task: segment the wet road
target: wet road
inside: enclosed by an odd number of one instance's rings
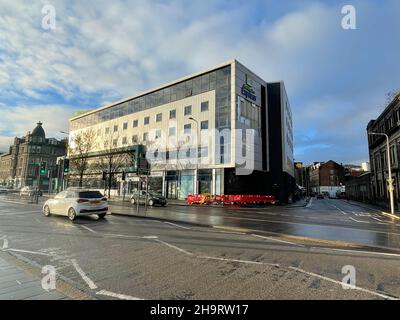
[[[400,296],[400,280],[398,271],[400,266],[400,255],[356,250],[347,248],[308,244],[300,241],[288,240],[278,236],[262,236],[160,221],[112,215],[103,220],[90,217],[80,218],[74,224],[64,217],[42,217],[39,206],[18,204],[0,201],[0,257],[7,256],[40,274],[40,268],[46,264],[56,267],[58,283],[64,293],[73,297],[99,299],[313,299],[387,299]],[[342,271],[345,266],[353,266],[356,271],[356,288],[348,290],[343,289],[341,281],[345,275]],[[315,205],[330,208],[329,200]],[[189,208],[197,211],[204,208]],[[234,217],[240,212],[230,213]],[[287,213],[281,211],[277,216]],[[76,294],[77,288],[81,294]]]
[[[332,199],[314,200],[306,207],[294,207],[240,208],[192,207],[177,206],[164,208],[158,207],[148,209],[146,215],[157,218],[164,218],[182,222],[196,223],[209,226],[231,228],[246,232],[259,231],[273,234],[277,233],[287,235],[353,243],[385,249],[394,250],[400,249],[400,221],[382,215],[380,211],[348,203],[344,200]],[[111,206],[110,211],[137,215],[135,208],[119,206]],[[140,207],[139,215],[144,215],[144,208]]]

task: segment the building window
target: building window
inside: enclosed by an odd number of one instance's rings
[[[139,127],[138,126],[138,120],[136,119],[137,120],[133,120],[133,128]]]
[[[155,139],[157,139],[161,138],[161,129],[157,129],[155,133]]]
[[[190,105],[191,106],[186,106],[184,109],[184,114],[185,116],[193,114],[192,113],[192,106]]]
[[[123,130],[127,130],[128,128],[128,123],[126,122],[127,123],[123,123]]]
[[[143,134],[143,141],[146,142],[148,141],[148,133],[146,132],[144,133]]]
[[[202,102],[201,105],[201,112],[208,111],[209,109],[209,103],[207,100],[206,102]]]
[[[150,117],[148,116],[144,118],[144,125],[148,125],[150,121]]]
[[[105,134],[109,134],[110,132],[110,128],[108,127],[106,128],[105,129]]]
[[[114,132],[117,132],[118,130],[118,125],[114,125]]]
[[[138,136],[137,135],[133,135],[132,138],[132,143],[137,143],[138,141]]]
[[[203,148],[198,148],[198,157],[208,157],[208,147],[201,147]]]
[[[207,130],[208,128],[208,121],[201,121],[201,130]]]
[[[126,145],[127,143],[127,137],[123,137],[122,142],[123,145]]]
[[[118,139],[113,139],[113,147],[116,147],[118,143]]]
[[[175,136],[176,132],[176,128],[174,127],[170,127],[169,130],[169,136]]]
[[[171,119],[175,119],[176,117],[176,110],[170,110],[170,114],[169,118]]]
[[[184,127],[184,134],[190,134],[191,132],[191,124],[185,124]]]
[[[156,122],[161,122],[162,120],[162,113],[160,113],[156,115]]]

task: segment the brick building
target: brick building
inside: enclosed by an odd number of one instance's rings
[[[309,172],[310,186],[312,192],[317,193],[329,193],[333,198],[338,191],[344,191],[345,177],[345,170],[343,166],[331,160],[325,162],[316,162],[312,164],[309,168]]]

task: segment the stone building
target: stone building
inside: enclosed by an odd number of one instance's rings
[[[66,140],[60,141],[53,138],[47,138],[41,122],[39,122],[31,134],[29,131],[24,137],[20,138],[16,137],[13,144],[9,147],[9,152],[0,157],[0,183],[17,189],[26,186],[37,186],[39,181],[41,191],[45,191],[49,190],[50,183],[53,177],[57,176],[57,167],[56,158],[66,154]],[[39,176],[39,167],[42,162],[46,162],[46,174]]]
[[[390,154],[392,178],[394,182],[394,195],[396,208],[400,208],[400,198],[399,194],[400,176],[399,164],[400,154],[400,93],[397,93],[378,118],[369,122],[367,128],[367,133],[373,133],[376,135],[368,135],[368,141],[370,162],[371,178],[371,195],[374,203],[386,206],[389,202],[388,182],[387,184],[388,177],[387,144],[385,133],[389,138],[389,150]]]

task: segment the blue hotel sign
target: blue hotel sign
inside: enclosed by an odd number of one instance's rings
[[[257,99],[255,92],[252,86],[249,82],[247,74],[246,73],[246,78],[245,82],[242,87],[241,92],[245,97],[251,100],[256,101]]]

